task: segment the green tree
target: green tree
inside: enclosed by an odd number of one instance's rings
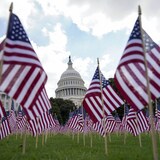
[[[70,100],[66,100],[59,98],[52,98],[51,96],[50,101],[52,108],[51,113],[52,111],[53,116],[55,116],[56,115],[61,125],[62,123],[62,125],[65,124],[69,117],[69,113],[75,109],[76,107],[74,103]]]
[[[116,93],[120,96],[123,101],[124,98],[123,97],[117,88],[115,82],[114,83],[114,78],[109,78],[109,82],[112,87]],[[116,109],[117,110],[113,112],[113,116],[114,115],[116,111],[121,119],[122,118],[124,113],[124,105],[122,105],[122,106]]]

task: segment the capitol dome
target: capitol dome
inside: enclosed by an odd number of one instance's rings
[[[60,98],[72,100],[76,106],[80,106],[81,104],[87,89],[86,88],[84,85],[84,81],[82,79],[80,75],[72,66],[72,63],[71,58],[69,55],[68,68],[62,74],[60,78],[60,79],[57,84],[58,86],[59,87],[55,90],[56,98]]]

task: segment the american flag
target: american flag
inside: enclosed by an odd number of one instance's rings
[[[120,130],[124,132],[127,131],[128,131],[127,122],[127,116],[129,112],[129,106],[126,102],[124,105],[124,115],[122,119],[122,126],[120,126]]]
[[[158,118],[156,119],[160,119],[160,99],[159,97],[156,101],[156,103],[155,116]]]
[[[149,130],[149,125],[145,116],[143,112],[143,111],[136,112],[133,108],[130,108],[129,112],[127,116],[127,128],[128,128],[130,133],[131,133],[135,136],[136,136],[141,133]]]
[[[97,123],[93,123],[92,127],[93,129],[94,130],[102,136],[105,136],[104,125],[103,121],[102,120],[100,121],[95,122]]]
[[[75,131],[78,131],[83,132],[84,121],[82,113],[81,107],[77,109],[76,109],[73,114],[71,118],[70,119],[68,126],[70,128]]]
[[[53,117],[51,111],[51,109],[49,110],[47,116],[48,114],[48,118],[50,123],[50,128],[54,128],[56,126],[56,122]]]
[[[157,103],[156,106],[156,114],[155,112],[156,120],[156,124],[155,122],[156,127],[155,125],[157,131],[160,131],[160,98],[158,98],[156,102]]]
[[[92,125],[90,125],[90,118],[87,114],[84,119],[84,125],[83,129],[84,133],[87,133],[91,131]]]
[[[137,113],[137,119],[139,127],[139,129],[140,133],[145,132],[150,130],[150,125],[148,121],[146,116],[145,115],[143,110],[139,111]]]
[[[115,119],[112,114],[108,115],[106,117],[105,127],[106,133],[112,133],[114,130],[116,126],[116,122]]]
[[[12,99],[11,105],[11,109],[8,116],[7,116],[10,127],[12,133],[15,133],[17,129],[16,117],[14,107],[14,102]]]
[[[112,133],[114,131],[116,124],[116,122],[113,116],[112,115],[112,114],[108,115],[103,119],[105,120],[101,119],[103,120],[97,122],[92,125],[94,126],[92,126],[94,130],[100,134],[102,136],[104,136],[108,133]]]
[[[152,99],[154,99],[158,96],[160,95],[160,87],[159,83],[160,79],[160,49],[158,45],[154,42],[153,41],[142,28],[143,34],[142,36],[141,33],[140,23],[139,18],[138,18],[135,23],[134,27],[132,31],[125,49],[118,66],[115,75],[115,82],[117,87],[123,96],[135,110],[140,110],[144,108],[148,103],[147,85],[146,76],[143,47],[142,41],[142,37],[143,37],[145,45],[146,51],[146,56],[148,67],[148,71],[150,90]]]
[[[11,14],[11,17],[9,23],[9,28],[5,42],[3,58],[3,67],[1,85],[0,89],[9,95],[9,96],[14,98],[21,106],[25,106],[25,108],[29,108],[35,101],[38,95],[38,92],[41,91],[47,79],[47,77],[37,56],[33,49],[24,29],[19,19],[15,14]]]
[[[105,78],[101,72],[100,73],[98,66],[93,77],[90,85],[87,91],[83,101],[83,105],[86,111],[87,111],[91,118],[94,122],[101,121],[101,120],[103,117],[102,101],[101,94],[100,80],[100,76],[101,76],[102,84],[102,91],[104,106],[104,111],[106,115],[108,115],[113,111],[119,107],[123,104],[123,101],[121,99],[113,89],[109,83],[109,81],[105,79]]]
[[[6,93],[22,106],[26,114],[28,122],[30,123],[31,127],[36,133],[37,128],[37,122],[36,117],[40,117],[41,120],[43,120],[42,130],[47,127],[47,123],[45,123],[44,115],[51,107],[45,88],[45,84],[47,80],[47,76],[35,52],[21,23],[19,19],[16,15],[12,13],[10,17],[9,24],[8,32],[5,41],[3,60],[2,76],[0,85],[0,89]]]
[[[3,139],[4,138],[11,133],[10,127],[8,121],[6,113],[1,101],[0,102],[0,139]]]
[[[122,125],[122,122],[117,112],[116,112],[115,116],[114,116],[116,124],[115,129],[114,127],[114,132],[120,132],[122,128],[121,129]]]
[[[16,120],[17,126],[19,130],[24,130],[25,126],[26,126],[27,120],[26,115],[25,115],[23,110],[22,110],[20,105],[19,104],[18,111],[18,112]]]

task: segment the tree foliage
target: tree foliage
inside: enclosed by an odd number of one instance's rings
[[[51,96],[50,101],[52,108],[51,113],[52,111],[53,116],[55,116],[56,115],[61,125],[62,123],[62,125],[65,124],[69,117],[69,113],[75,109],[76,107],[74,103],[70,100],[65,100],[61,98],[52,98]]]

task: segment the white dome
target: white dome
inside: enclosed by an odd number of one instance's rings
[[[87,89],[86,88],[84,85],[84,81],[82,79],[80,75],[72,66],[72,63],[70,55],[69,58],[68,66],[67,70],[63,72],[60,78],[60,79],[57,84],[58,84],[58,87],[55,92],[56,94],[56,98],[70,99],[71,100],[77,105],[79,105],[81,102],[85,94]]]
[[[66,71],[63,72],[60,79],[69,78],[73,77],[77,78],[81,78],[80,74],[72,67],[72,62],[71,64],[69,60],[68,65],[68,67]]]

